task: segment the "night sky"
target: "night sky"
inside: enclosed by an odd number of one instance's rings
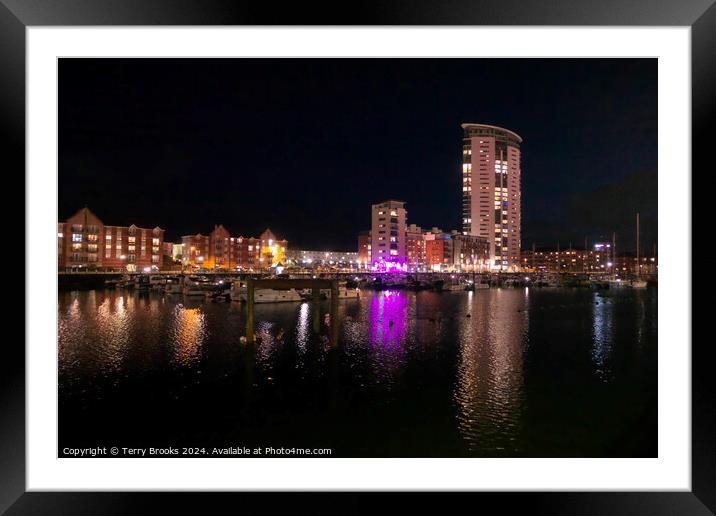
[[[292,248],[356,251],[356,234],[370,225],[370,204],[394,197],[407,202],[408,222],[448,230],[461,228],[461,122],[501,125],[522,135],[523,248],[583,246],[585,240],[610,239],[615,230],[619,250],[634,250],[635,212],[641,211],[641,247],[650,253],[657,238],[657,59],[59,59],[59,220],[64,220],[86,204],[107,224],[165,228],[167,240],[177,240],[182,235],[208,231],[221,222],[234,235],[257,236],[268,226]]]

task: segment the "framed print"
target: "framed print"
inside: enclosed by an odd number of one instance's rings
[[[3,487],[0,506],[10,514],[132,511],[162,491],[411,491],[469,492],[501,507],[526,503],[539,512],[711,513],[715,507],[711,347],[691,337],[692,170],[708,167],[706,133],[714,109],[716,8],[707,1],[651,6],[635,1],[611,6],[501,2],[363,6],[349,17],[319,5],[273,9],[224,2],[170,3],[55,2],[50,6],[3,0],[0,6],[3,126],[8,176],[25,178],[25,342],[9,337],[3,362]]]

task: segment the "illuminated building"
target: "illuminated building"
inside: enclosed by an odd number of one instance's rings
[[[264,231],[260,238],[236,236],[232,236],[224,226],[220,224],[215,226],[210,235],[190,235],[182,237],[182,262],[184,266],[193,269],[220,270],[233,270],[237,269],[256,270],[266,269],[284,263],[287,246],[287,240],[278,240],[270,230]]]
[[[361,266],[365,266],[371,263],[371,234],[369,230],[365,230],[360,232],[358,236],[358,247],[357,260]]]
[[[490,265],[489,242],[487,238],[473,235],[466,235],[454,230],[451,233],[452,246],[453,266],[455,271],[482,271],[490,269]]]
[[[426,253],[425,240],[422,228],[414,224],[410,224],[406,229],[406,253],[408,266],[408,270],[412,272],[417,272],[425,270],[426,266]]]
[[[612,244],[607,242],[594,244],[590,249],[544,250],[522,250],[522,269],[526,271],[545,272],[557,272],[588,273],[629,274],[636,273],[637,269],[636,257],[628,254],[614,256],[612,252]],[[645,256],[640,258],[640,273],[649,274],[657,274],[658,262],[656,256]]]
[[[182,256],[183,249],[182,244],[172,244],[172,257],[174,261],[180,261]]]
[[[287,265],[309,268],[342,269],[346,269],[355,270],[360,268],[359,261],[359,253],[355,252],[326,251],[308,250],[292,250],[286,251],[286,259]]]
[[[372,205],[371,228],[371,260],[373,269],[380,271],[407,271],[406,243],[406,232],[407,214],[404,201],[390,200]]]
[[[489,125],[465,123],[461,126],[464,132],[462,150],[462,193],[463,197],[462,216],[463,233],[489,239],[491,268],[495,270],[515,270],[520,267],[521,227],[520,145],[523,140],[520,136],[509,130]]]
[[[274,267],[285,262],[286,256],[287,240],[278,240],[274,234],[268,228],[260,235],[260,242],[261,250],[259,260],[261,266],[266,268],[270,267]]]
[[[442,231],[438,228],[434,227],[431,231],[424,232],[425,250],[425,264],[428,269],[434,271],[447,271],[452,270],[453,266],[452,245],[451,235]]]
[[[199,233],[195,235],[182,236],[182,263],[184,267],[195,268],[208,268],[208,260],[210,245],[210,236]]]
[[[106,226],[95,214],[85,207],[64,222],[58,224],[58,270],[91,270],[140,272],[147,270],[158,270],[162,268],[162,262],[164,230],[158,227],[152,229],[133,226]]]

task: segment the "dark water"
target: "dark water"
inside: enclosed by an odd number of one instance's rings
[[[491,456],[552,457],[657,456],[657,289],[612,291],[601,296],[587,289],[529,289],[444,293],[376,292],[362,291],[362,299],[339,301],[340,335],[337,347],[329,344],[328,303],[321,305],[320,333],[313,333],[313,307],[310,303],[256,304],[256,329],[262,338],[255,344],[240,343],[245,317],[242,303],[220,304],[115,290],[59,293],[59,448],[100,446],[313,447],[332,448],[334,456]]]

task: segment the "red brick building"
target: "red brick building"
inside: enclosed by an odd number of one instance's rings
[[[360,232],[358,236],[358,251],[357,249],[358,257],[358,263],[364,266],[370,264],[371,258],[371,234],[370,230],[366,230]]]
[[[210,244],[210,237],[199,233],[195,235],[182,236],[182,262],[183,266],[191,268],[197,267],[201,268],[205,268],[205,260],[208,263]]]
[[[424,233],[425,245],[425,261],[426,267],[430,270],[438,271],[451,269],[453,265],[452,248],[452,240],[450,235],[437,228],[433,228],[432,230]]]
[[[164,230],[158,227],[152,228],[140,228],[135,225],[127,226],[106,226],[95,214],[85,207],[64,222],[58,223],[58,270],[63,271],[71,270],[126,271],[130,272],[162,269],[162,264]]]
[[[406,251],[408,267],[408,271],[416,272],[425,270],[426,264],[426,241],[422,228],[414,224],[410,224],[406,229]]]
[[[226,270],[242,269],[257,270],[271,267],[285,261],[285,253],[287,246],[287,240],[278,240],[270,230],[265,230],[259,238],[238,236],[232,237],[228,230],[222,225],[216,225],[209,235],[188,235],[182,237],[182,262],[184,266],[193,269]]]

